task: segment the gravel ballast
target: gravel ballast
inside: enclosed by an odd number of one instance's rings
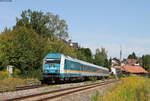
[[[8,92],[0,93],[0,101],[11,99],[13,98],[25,96],[35,94],[39,94],[39,93],[51,91],[65,88],[77,86],[82,85],[93,83],[90,81],[87,82],[73,83],[66,84],[52,85],[47,86],[38,88],[31,89],[18,91]],[[85,98],[83,99],[90,99],[88,97],[84,97],[84,93],[82,94],[78,94],[80,95],[76,97],[79,99],[80,99],[80,96],[82,96]],[[68,98],[71,99],[69,98],[71,97],[67,97],[67,99],[65,100],[61,99],[61,101],[64,100],[62,101],[67,101]],[[95,81],[98,82],[102,82],[102,80],[97,80],[99,81]],[[73,100],[74,101],[83,101],[83,100]],[[87,93],[91,92],[92,91],[88,91]],[[72,101],[72,100],[68,100],[68,101]],[[89,101],[87,100],[85,100],[85,101]],[[86,93],[85,95],[87,95]],[[73,97],[72,99],[74,99]],[[74,95],[73,96],[74,98]],[[82,97],[81,98],[82,99]]]

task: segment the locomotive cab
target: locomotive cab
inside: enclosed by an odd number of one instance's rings
[[[44,73],[47,74],[59,74],[60,72],[60,59],[45,59],[44,63],[45,61],[44,65],[45,69],[44,67]]]
[[[47,55],[46,55],[43,61],[43,75],[44,79],[43,77],[44,81],[55,81],[60,78],[60,72],[61,64],[60,66],[61,62],[61,54],[49,54]]]

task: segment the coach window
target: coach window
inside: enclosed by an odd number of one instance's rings
[[[81,70],[84,71],[83,65],[81,65]]]
[[[83,66],[83,71],[86,71],[86,69],[84,65]]]

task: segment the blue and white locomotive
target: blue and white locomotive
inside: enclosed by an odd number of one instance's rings
[[[86,79],[90,77],[95,77],[99,78],[101,77],[105,77],[109,76],[109,70],[106,68],[99,66],[83,61],[73,58],[72,58],[68,56],[63,55],[65,54],[55,53],[49,53],[51,54],[47,54],[44,59],[43,64],[43,75],[44,79],[52,81],[53,79],[54,81],[61,80],[65,81],[67,80],[82,79],[80,80]]]

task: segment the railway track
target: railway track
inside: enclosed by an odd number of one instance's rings
[[[41,84],[43,85],[37,85],[25,86],[19,86],[14,89],[16,90],[6,91],[0,91],[0,93],[11,92],[18,91],[31,89],[43,87],[48,86],[45,84]]]
[[[89,89],[98,87],[103,86],[108,84],[113,83],[119,80],[110,80],[108,81],[102,81],[104,82],[90,84],[84,85],[73,87],[66,88],[62,89],[55,90],[42,93],[30,95],[21,97],[13,98],[14,99],[9,99],[6,101],[23,101],[21,100],[26,101],[46,101],[54,99],[60,97],[70,94],[74,94],[72,93],[83,91]]]
[[[44,84],[41,84],[43,85],[36,85],[26,86],[22,86],[16,87],[16,91],[23,90],[31,89],[43,87],[48,85]]]

